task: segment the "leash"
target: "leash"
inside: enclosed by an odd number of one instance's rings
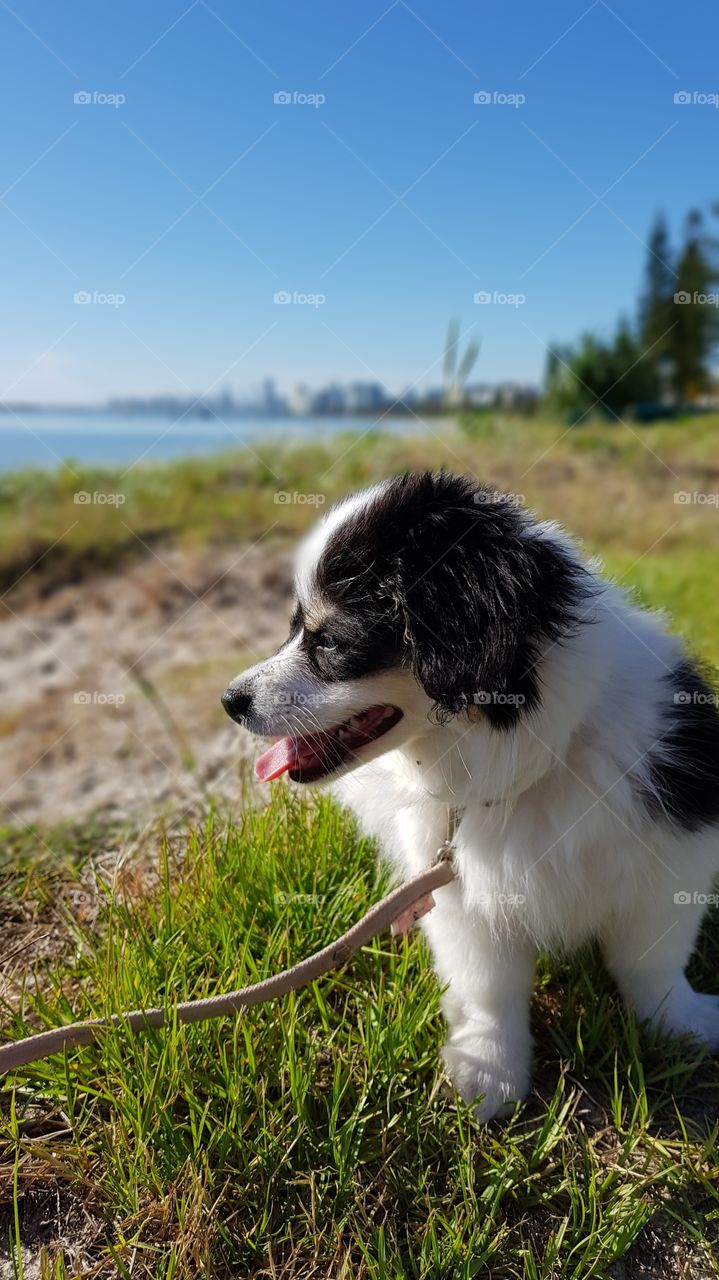
[[[456,875],[451,836],[439,850],[434,864],[384,897],[347,931],[332,943],[295,965],[258,983],[228,993],[181,1003],[170,1011],[160,1007],[131,1011],[105,1018],[96,1018],[55,1028],[0,1047],[0,1074],[46,1058],[61,1050],[91,1043],[108,1027],[121,1027],[134,1033],[165,1026],[169,1017],[176,1017],[179,1023],[194,1023],[227,1015],[302,988],[332,969],[346,962],[352,954],[392,924],[396,933],[406,931],[435,905],[431,895],[434,890],[452,881]],[[453,835],[452,820],[447,831]]]

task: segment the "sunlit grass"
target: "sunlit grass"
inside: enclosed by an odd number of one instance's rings
[[[695,1050],[642,1040],[591,952],[570,966],[541,961],[533,1016],[537,1037],[536,1093],[508,1124],[480,1127],[444,1081],[437,1057],[442,1037],[438,989],[422,939],[392,940],[385,936],[306,991],[233,1018],[129,1038],[122,1030],[108,1031],[98,1043],[18,1072],[14,1099],[8,1082],[4,1128],[8,1196],[16,1172],[18,1217],[9,1247],[17,1259],[30,1173],[83,1199],[97,1224],[88,1255],[107,1276],[434,1276],[541,1277],[607,1275],[612,1261],[641,1246],[649,1228],[665,1232],[687,1255],[702,1258],[719,1205],[715,1092]],[[74,923],[71,955],[48,966],[7,1031],[13,1036],[81,1016],[113,1013],[147,1003],[180,1001],[259,979],[323,945],[365,911],[384,889],[373,850],[329,803],[307,804],[279,786],[266,813],[249,813],[238,828],[211,817],[205,826],[158,848],[148,878],[101,889],[101,913],[91,926]],[[37,1108],[66,1117],[56,1138],[36,1136]],[[699,977],[707,989],[715,982],[717,948],[706,942]],[[69,1257],[50,1274],[70,1276]]]
[[[405,1277],[678,1278],[710,1275],[719,1230],[718,1067],[690,1046],[648,1039],[623,1010],[593,950],[567,961],[539,959],[534,1007],[536,1092],[509,1123],[480,1128],[446,1084],[437,1058],[443,1035],[437,984],[421,937],[396,942],[385,936],[304,993],[231,1019],[131,1038],[112,1030],[99,1043],[21,1072],[3,1088],[0,1218],[0,1274],[55,1277],[244,1277],[398,1280]],[[562,423],[483,417],[440,435],[402,439],[375,434],[362,441],[324,444],[275,448],[262,463],[243,455],[135,468],[125,477],[95,469],[0,478],[0,574],[8,587],[39,555],[45,557],[18,590],[74,579],[145,553],[137,540],[228,543],[296,536],[319,508],[273,501],[277,490],[334,497],[390,473],[425,465],[467,470],[524,498],[545,517],[559,519],[645,604],[665,609],[694,652],[719,667],[719,510],[710,501],[675,502],[676,492],[719,492],[715,419],[634,429],[595,423],[569,432]],[[2,881],[7,1038],[88,1015],[205,995],[260,978],[320,947],[361,915],[385,888],[373,850],[329,803],[304,804],[280,786],[265,813],[247,813],[238,826],[212,815],[205,825],[162,839],[88,823],[53,831],[4,829]],[[690,975],[699,988],[719,993],[719,931],[715,914],[704,929]],[[56,1223],[72,1215],[71,1243],[30,1250],[44,1215]],[[123,492],[121,507],[74,504],[78,489]],[[181,670],[176,679],[203,679],[200,665]]]

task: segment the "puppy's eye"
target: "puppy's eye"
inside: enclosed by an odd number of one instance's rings
[[[316,638],[315,647],[317,651],[329,653],[340,651],[342,647],[339,641],[334,637],[325,633],[319,633]]]

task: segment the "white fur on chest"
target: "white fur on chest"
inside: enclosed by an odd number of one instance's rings
[[[462,811],[456,844],[463,908],[469,917],[481,918],[496,933],[529,935],[540,947],[573,946],[591,936],[643,895],[650,896],[675,878],[681,889],[677,843],[671,832],[650,823],[636,797],[645,776],[647,746],[658,737],[655,689],[667,666],[675,659],[676,641],[661,635],[642,615],[631,624],[646,627],[656,654],[653,663],[640,641],[629,647],[615,611],[627,605],[611,596],[608,613],[554,654],[544,684],[541,710],[509,734],[496,731],[480,718],[430,726],[407,745],[353,772],[333,788],[406,876],[427,865],[446,836],[448,810]],[[695,842],[683,836],[681,857],[685,863]]]
[[[353,785],[348,789],[346,778],[339,798],[354,809],[364,828],[379,839],[384,852],[407,877],[430,863],[447,835],[449,810],[457,805],[461,813],[454,849],[461,880],[461,898],[464,911],[489,923],[493,933],[528,933],[541,947],[573,946],[592,934],[621,901],[633,896],[641,886],[651,892],[653,855],[641,837],[594,800],[588,790],[568,787],[559,772],[550,774],[517,799],[489,804],[473,800],[470,787],[437,797],[419,787],[400,761],[389,757],[352,775]]]

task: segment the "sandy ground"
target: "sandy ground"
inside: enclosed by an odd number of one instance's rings
[[[0,825],[52,825],[96,816],[140,829],[166,816],[173,825],[202,811],[209,795],[239,808],[241,766],[255,751],[251,738],[229,721],[218,699],[231,677],[269,653],[286,637],[290,603],[291,549],[256,545],[226,550],[161,548],[115,572],[45,594],[26,578],[22,592],[0,601]],[[16,1004],[24,987],[34,987],[37,961],[62,954],[72,944],[64,913],[86,922],[97,908],[96,877],[110,879],[129,856],[130,874],[142,875],[143,853],[119,836],[94,856],[82,879],[64,884],[50,903],[8,899],[0,912],[0,927],[5,943],[0,975],[0,999]],[[62,1248],[74,1273],[94,1274],[98,1243],[108,1234],[101,1207],[88,1205],[64,1185],[59,1159],[52,1165],[40,1156],[24,1171],[19,1213],[25,1278],[35,1280],[45,1273],[42,1256]],[[0,1280],[18,1275],[7,1241],[13,1237],[12,1166],[0,1158]],[[67,1126],[67,1117],[45,1104],[23,1118],[23,1132],[37,1138]]]
[[[218,700],[230,677],[272,651],[286,634],[291,574],[289,551],[253,546],[229,550],[205,549],[192,552],[161,548],[113,574],[62,588],[43,599],[25,591],[21,603],[5,598],[0,605],[0,823],[55,823],[95,814],[139,820],[166,809],[176,814],[200,801],[204,792],[230,797],[236,791],[240,760],[253,752],[250,739],[229,722]]]

